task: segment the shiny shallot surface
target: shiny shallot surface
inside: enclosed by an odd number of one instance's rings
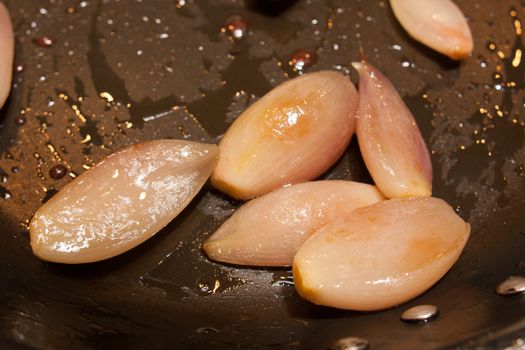
[[[14,36],[11,22],[9,14],[4,4],[0,1],[0,108],[3,106],[10,92],[12,79],[12,72],[14,53]]]
[[[357,92],[349,79],[340,73],[329,71],[323,71],[304,75],[288,81],[275,88],[243,112],[227,131],[220,143],[221,156],[218,164],[212,175],[212,182],[219,189],[235,198],[246,200],[271,191],[284,185],[298,183],[314,179],[331,166],[343,153],[354,131],[355,116],[358,100]]]
[[[457,260],[464,247],[470,232],[470,225],[463,221],[445,201],[431,197],[417,197],[387,200],[364,208],[357,209],[344,219],[324,226],[310,237],[302,246],[294,258],[293,269],[294,281],[299,294],[313,303],[337,308],[367,311],[385,309],[405,302],[424,292],[439,280]]]
[[[45,260],[64,263],[84,263],[102,260],[118,255],[138,245],[159,231],[181,212],[201,188],[208,178],[218,157],[218,146],[177,140],[158,140],[136,145],[113,154],[75,179],[47,202],[36,212],[30,223],[31,246],[35,255]]]
[[[403,27],[412,37],[433,49],[456,60],[462,59],[471,55],[473,48],[473,38],[468,24],[464,15],[454,2],[450,0],[390,0],[392,9],[396,17]]]
[[[204,243],[203,248],[208,256],[215,260],[235,264],[262,266],[284,266],[291,265],[295,254],[304,241],[323,225],[333,220],[349,215],[354,209],[376,203],[385,199],[375,186],[355,182],[345,181],[327,180],[325,181],[307,182],[280,189],[257,198],[245,204],[239,209]]]
[[[367,167],[377,186],[387,198],[391,198],[432,195],[432,166],[429,152],[413,116],[391,83],[383,74],[366,62],[362,62],[352,64],[359,71],[359,104],[357,126],[357,135],[361,152]]]

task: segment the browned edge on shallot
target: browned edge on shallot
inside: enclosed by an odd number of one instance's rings
[[[356,89],[350,80],[341,73],[333,71],[321,71],[302,75],[287,81],[276,87],[252,105],[239,116],[226,132],[219,145],[221,157],[212,175],[212,183],[220,190],[237,199],[247,200],[286,185],[304,182],[318,177],[339,159],[349,143],[355,127],[355,116],[358,100]]]
[[[367,311],[379,310],[395,306],[408,301],[424,292],[442,278],[458,259],[468,239],[470,232],[470,225],[462,220],[445,201],[431,197],[414,197],[388,200],[355,210],[348,216],[323,226],[304,243],[295,256],[293,264],[293,273],[295,285],[300,295],[306,299],[316,304],[344,309]]]

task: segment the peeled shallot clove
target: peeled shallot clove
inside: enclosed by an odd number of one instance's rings
[[[378,188],[389,198],[420,196],[427,196],[432,194],[432,165],[428,150],[413,116],[389,80],[380,72],[365,61],[351,64],[359,71],[359,106],[357,116],[357,126],[356,131],[361,152],[367,167]]]
[[[439,280],[452,266],[457,260],[467,241],[470,233],[470,226],[460,218],[448,204],[442,200],[430,197],[418,197],[388,200],[363,208],[357,209],[344,219],[324,226],[307,240],[298,251],[293,261],[293,273],[295,285],[300,295],[306,299],[316,304],[339,308],[366,311],[385,309],[405,302],[424,292]]]
[[[67,185],[40,208],[36,212],[29,224],[32,248],[35,255],[45,260],[63,263],[84,263],[102,260],[118,255],[138,245],[155,234],[180,213],[197,193],[209,177],[218,157],[218,146],[175,140],[158,140],[135,145],[111,155]]]
[[[464,15],[454,2],[450,0],[390,0],[391,7],[397,19],[407,32],[415,39],[435,50],[456,60],[462,59],[471,55],[473,48],[473,41],[471,31]]]
[[[235,198],[246,200],[271,191],[282,186],[311,180],[325,171],[341,156],[349,142],[354,130],[356,109],[358,101],[357,92],[349,79],[340,73],[329,71],[324,71],[303,75],[282,84],[271,91],[243,112],[227,131],[219,145],[221,156],[218,164],[212,175],[212,182],[217,188]]]
[[[9,94],[11,88],[14,52],[14,36],[9,14],[4,4],[0,1],[0,108],[3,106]]]
[[[304,241],[323,225],[331,221],[349,214],[352,210],[379,202],[385,199],[375,186],[355,182],[345,181],[328,180],[324,181],[307,182],[279,189],[254,199],[240,207],[202,246],[208,256],[214,260],[234,264],[262,266],[291,266],[295,254]]]

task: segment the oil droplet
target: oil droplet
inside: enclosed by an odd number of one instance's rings
[[[501,295],[510,295],[519,294],[525,292],[525,276],[511,276],[497,286],[496,292]]]
[[[3,183],[7,183],[8,179],[8,175],[1,169],[0,170],[0,182]]]
[[[272,287],[292,286],[294,286],[294,284],[293,280],[279,280],[272,283]]]
[[[6,189],[2,187],[0,187],[0,196],[5,200],[9,200],[12,196],[10,192]]]
[[[75,7],[71,6],[66,9],[66,13],[71,14],[77,13],[75,12],[77,11]]]
[[[480,67],[485,68],[486,68],[488,63],[485,57],[484,57],[480,55],[479,57],[478,55],[478,60]]]
[[[26,122],[26,118],[23,116],[19,116],[15,119],[15,123],[19,125],[24,125]]]
[[[218,329],[211,327],[201,327],[194,331],[198,334],[207,334],[218,333],[219,331]]]
[[[209,281],[205,278],[201,278],[199,279],[198,279],[196,284],[197,286],[197,290],[199,294],[206,295],[213,294],[217,292],[221,286],[220,280],[216,279]]]
[[[175,5],[177,9],[181,8],[185,5],[186,5],[188,1],[186,0],[175,0]]]
[[[66,175],[68,171],[68,170],[64,165],[60,164],[58,164],[50,169],[49,172],[50,177],[56,180],[60,179]]]
[[[403,321],[410,322],[415,322],[420,323],[427,322],[433,320],[438,316],[439,312],[438,308],[433,305],[420,305],[413,307],[406,310],[400,316]]]
[[[101,92],[100,95],[100,97],[104,99],[108,102],[113,102],[114,100],[113,96],[108,92]]]
[[[305,50],[299,49],[292,54],[290,59],[289,64],[294,71],[302,71],[307,68],[311,66],[316,62],[317,58],[315,53]]]
[[[290,286],[294,286],[293,277],[290,270],[285,272],[274,272],[273,280],[272,283],[272,287]]]
[[[340,339],[332,344],[329,348],[331,350],[365,350],[369,349],[369,343],[366,339],[355,337],[348,337]]]
[[[18,64],[16,64],[14,69],[15,71],[15,73],[20,73],[24,71],[25,67],[25,65],[20,63]]]
[[[49,48],[53,46],[56,42],[57,41],[53,38],[49,36],[42,36],[34,39],[34,43],[39,46],[45,48]]]
[[[240,16],[236,15],[229,18],[226,23],[225,27],[221,29],[221,32],[227,32],[227,34],[236,39],[240,39],[244,37],[247,33],[248,29],[248,23]]]

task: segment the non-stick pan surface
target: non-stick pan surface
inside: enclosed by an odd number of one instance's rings
[[[525,143],[525,85],[521,20],[525,18],[525,3],[517,0],[456,0],[468,18],[476,44],[473,56],[461,62],[454,62],[413,41],[396,22],[387,1],[327,0],[219,0],[215,1],[181,0],[7,0],[16,34],[14,87],[7,105],[0,111],[0,207],[1,213],[0,276],[0,348],[72,349],[77,348],[189,348],[275,348],[324,349],[340,337],[357,336],[369,339],[372,349],[473,348],[501,348],[516,344],[525,336],[525,296],[496,296],[495,286],[510,275],[525,275]],[[389,77],[415,115],[433,155],[435,195],[448,201],[472,226],[472,235],[460,260],[446,276],[428,292],[405,305],[383,312],[361,313],[314,306],[296,294],[289,269],[260,269],[226,266],[209,261],[200,250],[201,243],[240,205],[208,186],[176,220],[150,240],[125,255],[103,262],[74,267],[40,261],[31,254],[26,226],[33,212],[72,178],[112,152],[136,142],[159,138],[182,138],[214,143],[245,107],[283,81],[300,73],[289,63],[293,56],[307,58],[304,72],[335,68],[358,80],[349,63],[358,59],[360,46],[369,60]],[[354,139],[341,161],[323,177],[371,182]],[[425,325],[406,324],[398,319],[404,308],[424,303],[438,305],[440,318]],[[243,34],[239,40],[223,29],[234,14],[242,17],[232,20]],[[60,179],[55,167],[61,163],[69,173]]]

